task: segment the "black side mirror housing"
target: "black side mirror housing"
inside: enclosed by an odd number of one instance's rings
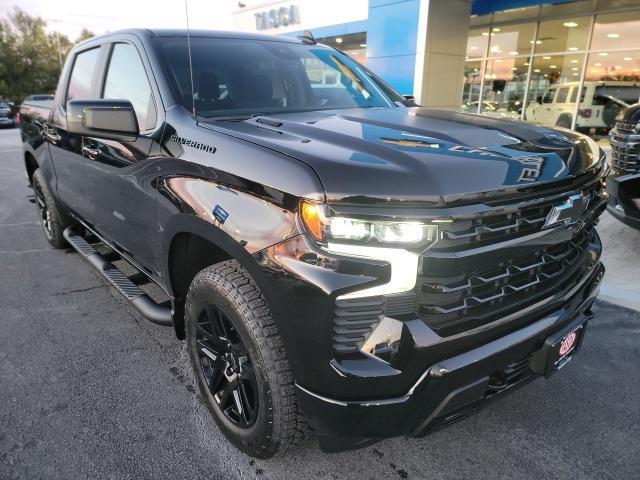
[[[403,103],[404,103],[405,106],[413,107],[411,106],[417,106],[417,104],[415,101],[415,97],[412,95],[403,95],[404,99],[405,99]]]
[[[538,96],[536,100],[538,104],[542,104],[542,96]]]
[[[136,140],[139,134],[139,129],[136,114],[130,101],[123,100],[100,99],[102,100],[72,100],[67,103],[66,117],[67,121],[67,130],[71,133],[80,135],[126,142],[132,142]]]

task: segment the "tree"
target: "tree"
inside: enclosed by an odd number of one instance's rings
[[[73,44],[66,36],[56,32],[46,33],[46,22],[41,18],[31,16],[16,7],[6,20],[0,20],[0,97],[10,100],[17,104],[27,96],[34,93],[47,93],[55,90],[60,73],[60,59],[65,59]],[[84,28],[78,41],[94,35]]]

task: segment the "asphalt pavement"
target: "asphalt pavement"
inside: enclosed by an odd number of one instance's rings
[[[640,313],[603,302],[596,304],[596,318],[590,322],[582,350],[568,366],[548,380],[540,379],[497,402],[472,417],[422,439],[394,438],[355,452],[324,455],[312,439],[287,457],[263,461],[244,456],[227,443],[199,398],[185,348],[169,328],[149,324],[75,252],[50,249],[37,222],[35,206],[27,201],[31,191],[27,188],[17,130],[0,130],[0,479],[166,478],[263,479],[423,478],[427,479],[504,478],[620,479],[640,477]]]

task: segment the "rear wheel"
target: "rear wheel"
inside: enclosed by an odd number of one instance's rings
[[[306,425],[298,409],[293,378],[277,327],[263,296],[248,272],[234,259],[203,269],[194,279],[188,293],[185,310],[186,336],[192,364],[202,395],[218,425],[228,439],[246,454],[260,458],[267,458],[287,450],[301,441],[305,435]]]
[[[34,172],[32,183],[40,222],[43,228],[46,238],[52,246],[59,249],[66,247],[66,242],[63,236],[63,231],[69,223],[68,219],[60,212],[41,171],[38,169]]]

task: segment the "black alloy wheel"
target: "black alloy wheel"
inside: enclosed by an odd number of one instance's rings
[[[249,428],[255,423],[258,412],[258,389],[256,377],[252,362],[246,347],[228,314],[224,310],[221,306],[208,303],[197,322],[196,329],[196,339],[201,371],[217,407],[222,414],[235,425],[241,428]]]

